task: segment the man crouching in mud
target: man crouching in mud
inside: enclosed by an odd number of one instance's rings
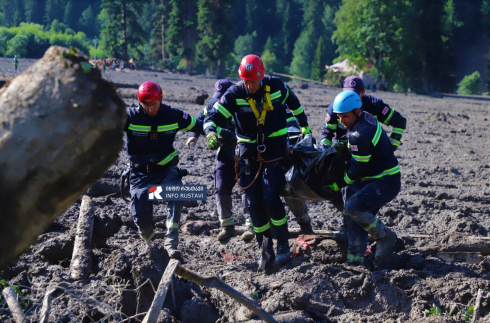
[[[361,110],[362,102],[358,94],[352,91],[346,91],[337,95],[333,104],[333,109],[347,130],[348,147],[351,153],[350,165],[341,182],[325,186],[324,190],[335,192],[343,188],[344,204],[344,212],[349,221],[347,234],[348,248],[347,263],[351,265],[363,265],[367,243],[368,233],[377,241],[375,259],[380,260],[384,259],[390,255],[397,237],[395,233],[384,225],[376,215],[379,210],[397,196],[401,188],[401,179],[399,165],[392,148],[390,140],[378,121],[369,113]]]

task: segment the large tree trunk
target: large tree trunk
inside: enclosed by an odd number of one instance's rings
[[[113,86],[101,78],[98,70],[92,69],[85,58],[65,48],[53,46],[45,53],[44,57],[3,87],[0,91],[0,208],[0,270],[4,268],[35,241],[36,236],[43,232],[55,218],[62,213],[115,162],[122,146],[122,127],[126,116],[124,103],[117,95]]]

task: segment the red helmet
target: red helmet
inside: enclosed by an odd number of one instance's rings
[[[149,104],[154,102],[160,99],[162,99],[163,95],[161,87],[156,83],[154,82],[148,81],[143,83],[139,86],[137,95],[138,97],[139,102],[146,103],[144,104]]]
[[[238,74],[241,79],[251,81],[263,79],[265,70],[263,62],[260,57],[256,55],[251,54],[243,57],[238,70]]]

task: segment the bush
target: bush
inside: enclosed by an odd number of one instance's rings
[[[356,74],[350,73],[335,72],[331,70],[328,70],[324,77],[324,83],[336,87],[343,88],[343,82],[346,77]]]
[[[473,74],[465,76],[462,81],[458,84],[459,87],[457,92],[458,94],[471,95],[476,95],[481,94],[480,89],[481,85],[481,82],[480,73],[477,71],[473,73]]]

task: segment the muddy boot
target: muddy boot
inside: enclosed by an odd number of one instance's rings
[[[169,255],[170,258],[180,258],[181,256],[181,252],[177,248],[179,240],[178,237],[178,233],[174,232],[170,233],[168,233],[164,241],[164,247],[167,251]]]
[[[152,229],[144,231],[140,231],[140,235],[141,239],[145,240],[146,241],[151,241],[153,239],[155,235],[155,231]]]
[[[311,225],[311,221],[306,222],[308,223],[298,223],[300,226],[301,234],[306,235],[314,235],[314,232]]]
[[[389,229],[385,227],[386,229],[386,234],[383,238],[379,239],[376,240],[376,247],[375,260],[378,261],[382,260],[386,258],[392,253],[393,249],[393,245],[396,241],[397,237],[396,233]]]
[[[246,231],[243,232],[241,236],[241,239],[245,241],[247,241],[252,240],[255,236],[254,230],[253,229],[253,225],[250,217],[248,217],[245,222]]]
[[[290,261],[291,255],[288,239],[278,239],[277,242],[277,250],[276,257],[275,261],[278,266],[282,266],[287,264]]]
[[[347,232],[348,224],[349,220],[347,215],[343,215],[343,222],[339,232],[335,233],[332,237],[333,240],[340,242],[347,242]]]
[[[236,236],[235,227],[233,226],[224,226],[222,230],[217,236],[217,240],[220,241],[222,241],[232,237]]]
[[[272,238],[266,237],[264,238],[263,234],[259,233],[258,235],[257,233],[257,239],[259,247],[261,254],[257,262],[259,266],[259,271],[266,271],[266,268],[271,266],[275,257]]]

